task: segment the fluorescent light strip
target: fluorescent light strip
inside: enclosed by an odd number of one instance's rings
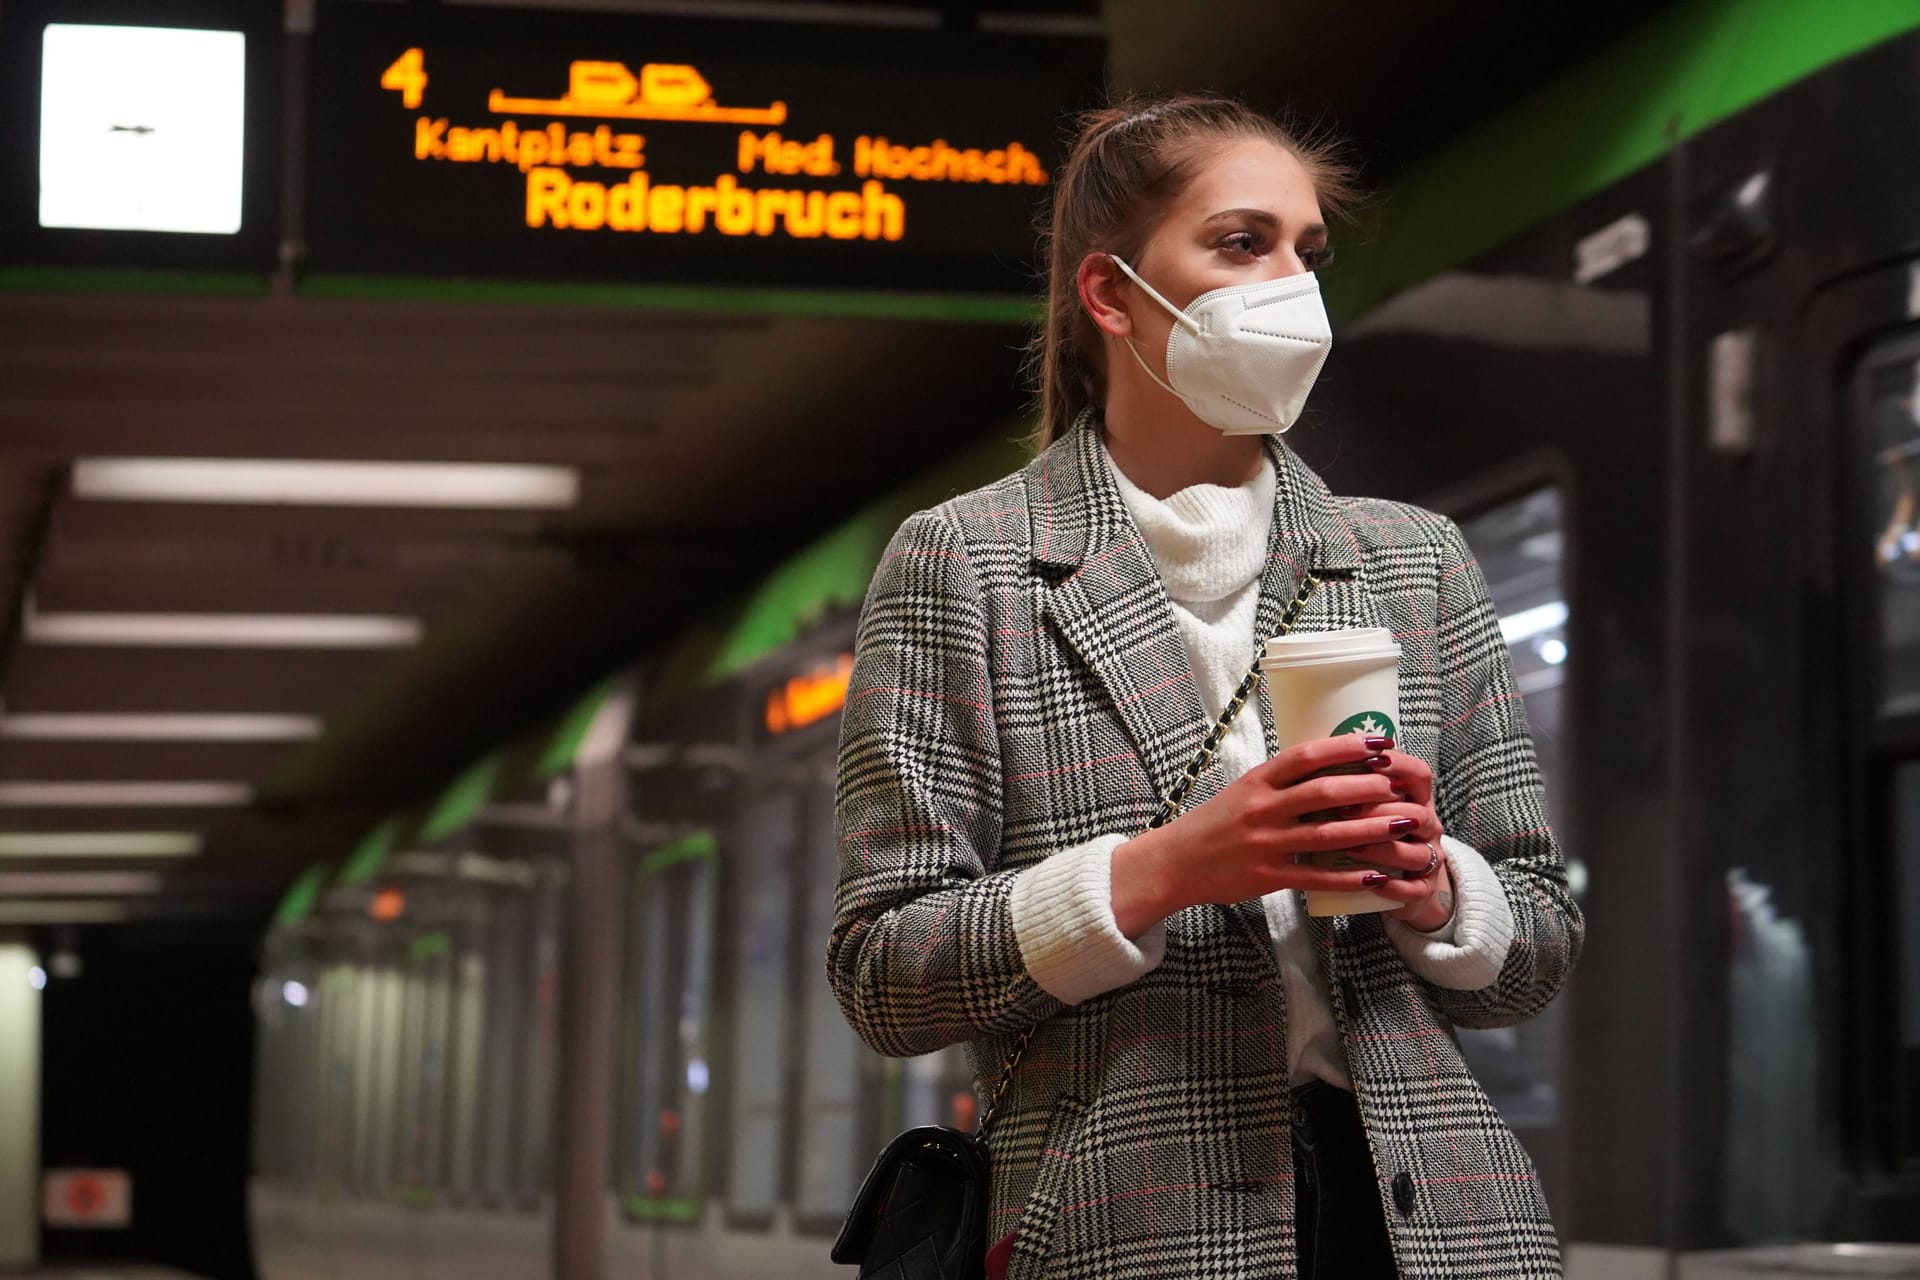
[[[418,645],[425,629],[418,618],[384,615],[40,613],[29,596],[23,616],[23,635],[30,643],[111,646],[305,648],[400,648]]]
[[[111,713],[31,713],[0,716],[0,739],[47,741],[152,742],[273,742],[311,740],[321,735],[321,721],[314,716],[271,714],[133,714]]]
[[[66,808],[71,807],[238,807],[252,803],[254,792],[249,784],[226,782],[34,782],[0,782],[0,807]]]
[[[204,850],[204,837],[193,832],[151,831],[107,831],[103,832],[0,832],[0,857],[37,858],[94,857],[100,858],[194,857]]]
[[[79,896],[129,896],[150,894],[160,891],[164,877],[152,872],[0,872],[0,899],[12,897]]]
[[[1569,606],[1563,601],[1553,601],[1499,618],[1503,640],[1510,646],[1541,634],[1564,626],[1569,616]]]
[[[109,902],[43,899],[45,900],[0,902],[0,924],[68,924],[113,923],[125,920],[128,915],[127,908],[121,904]]]
[[[571,467],[481,463],[394,463],[355,461],[110,457],[78,459],[73,470],[74,495],[84,499],[165,502],[238,503],[500,509],[549,509],[574,507],[579,497],[579,472]]]

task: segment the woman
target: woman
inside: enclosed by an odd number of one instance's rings
[[[916,1055],[965,1041],[982,1088],[991,1089],[1019,1032],[1037,1028],[991,1128],[993,1229],[1013,1277],[1557,1276],[1557,1241],[1530,1162],[1467,1069],[1447,1028],[1507,1026],[1543,1008],[1574,963],[1583,930],[1545,814],[1529,733],[1482,577],[1452,522],[1401,503],[1337,498],[1281,443],[1325,354],[1325,321],[1311,273],[1327,254],[1323,207],[1349,199],[1351,179],[1327,154],[1230,101],[1180,96],[1089,115],[1058,180],[1049,243],[1049,311],[1043,343],[1043,453],[1023,472],[908,519],[887,550],[863,612],[842,736],[838,798],[841,869],[828,972],[846,1017],[877,1052]],[[1402,648],[1399,738],[1332,738],[1277,753],[1264,697],[1251,702],[1175,820],[1145,831],[1308,570],[1323,578],[1296,631],[1389,626]],[[1307,918],[1299,889],[1372,890],[1400,904],[1387,914]],[[1298,856],[1341,848],[1366,866],[1323,870]]]

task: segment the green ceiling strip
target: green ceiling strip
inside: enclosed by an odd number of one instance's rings
[[[542,780],[554,777],[572,766],[596,718],[620,685],[623,675],[616,673],[598,684],[566,714],[548,737],[534,763],[534,776]]]
[[[496,751],[477,762],[456,778],[429,811],[417,837],[424,842],[439,840],[460,830],[469,824],[491,799],[500,776],[504,752]]]
[[[269,280],[263,276],[238,272],[190,272],[119,269],[37,267],[0,267],[0,291],[264,297],[269,291]]]
[[[1656,160],[1672,146],[1837,61],[1920,25],[1920,5],[1911,0],[1693,0],[1651,22],[1586,64],[1429,159],[1392,188],[1368,225],[1342,241],[1339,260],[1325,284],[1335,319],[1350,318],[1399,291],[1468,261]]]
[[[935,471],[872,504],[777,568],[723,615],[696,627],[668,652],[648,697],[656,705],[725,679],[792,642],[833,609],[857,609],[889,540],[907,515],[1022,468],[1032,457],[1023,438],[1032,425],[1023,419],[1017,426],[1018,435],[998,434]]]
[[[277,926],[288,927],[298,924],[311,915],[328,880],[331,868],[327,863],[316,863],[301,873],[289,887],[275,911],[273,919]]]
[[[363,887],[378,877],[398,843],[402,824],[398,816],[386,820],[368,832],[355,847],[341,870],[337,883],[344,887]]]
[[[715,858],[718,853],[718,843],[713,831],[701,829],[652,850],[641,859],[638,869],[640,876],[650,876],[687,862]]]
[[[898,319],[1017,325],[1032,323],[1040,314],[1040,304],[1024,297],[986,294],[816,290],[718,286],[640,285],[318,274],[305,277],[295,287],[300,295],[314,298],[606,307],[692,312],[812,317]]]

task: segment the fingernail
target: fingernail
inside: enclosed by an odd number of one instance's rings
[[[1371,769],[1378,771],[1385,771],[1391,768],[1391,762],[1389,757],[1383,754],[1369,756],[1366,762]]]
[[[1398,837],[1413,829],[1415,825],[1415,820],[1403,817],[1390,820],[1388,826],[1388,831],[1391,836]]]
[[[1390,737],[1382,736],[1369,736],[1364,739],[1364,745],[1371,751],[1378,752],[1383,751],[1393,746],[1393,741]]]
[[[1390,877],[1384,874],[1378,873],[1371,873],[1363,877],[1362,884],[1368,887],[1372,887],[1386,882]]]

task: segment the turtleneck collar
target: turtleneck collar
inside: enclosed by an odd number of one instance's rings
[[[1226,598],[1260,578],[1265,565],[1276,490],[1276,474],[1270,458],[1263,454],[1260,470],[1248,484],[1232,488],[1203,483],[1182,489],[1160,501],[1138,487],[1114,463],[1101,436],[1101,451],[1126,507],[1143,536],[1170,598],[1185,603],[1204,603]]]

